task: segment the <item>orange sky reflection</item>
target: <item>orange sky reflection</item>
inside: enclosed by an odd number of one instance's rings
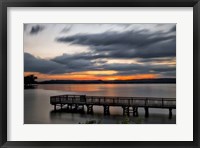
[[[54,75],[47,74],[43,74],[36,72],[25,72],[24,75],[26,76],[32,74],[36,75],[38,78],[38,80],[123,80],[140,79],[147,79],[158,78],[158,74],[137,74],[125,76],[121,75],[112,75],[116,72],[112,71],[113,72],[105,72],[105,74],[101,71],[98,75],[98,72],[97,71],[91,72],[92,71],[88,71],[86,72],[78,72],[67,74],[52,74]]]

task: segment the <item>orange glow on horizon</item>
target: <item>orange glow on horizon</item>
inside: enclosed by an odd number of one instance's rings
[[[138,74],[126,76],[120,75],[111,75],[116,73],[113,71],[108,71],[105,73],[104,74],[102,70],[99,74],[97,71],[87,71],[85,72],[76,72],[68,74],[56,74],[52,75],[48,74],[43,74],[36,72],[25,72],[24,74],[25,76],[33,74],[38,77],[38,80],[124,80],[141,79],[149,79],[158,78],[158,75],[156,74]]]

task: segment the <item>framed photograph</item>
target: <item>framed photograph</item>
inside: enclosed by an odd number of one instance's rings
[[[190,148],[199,147],[199,95],[198,91],[199,85],[199,26],[200,4],[198,0],[166,0],[162,1],[144,0],[139,1],[135,0],[116,1],[110,0],[106,1],[78,0],[73,1],[67,0],[54,1],[44,0],[21,1],[9,0],[1,2],[1,51],[0,55],[1,63],[1,95],[0,102],[1,106],[0,115],[1,119],[0,132],[1,147],[90,147],[171,147],[186,147]]]

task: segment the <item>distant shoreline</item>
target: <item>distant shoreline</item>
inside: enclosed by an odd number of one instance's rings
[[[43,81],[36,83],[39,84],[176,84],[176,79],[174,78],[160,78],[158,79],[145,79],[129,80],[106,80],[108,81],[100,80],[55,80]]]

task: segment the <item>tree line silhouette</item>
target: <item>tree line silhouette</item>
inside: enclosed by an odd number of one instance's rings
[[[24,88],[26,89],[31,88],[35,88],[35,87],[37,83],[37,81],[34,81],[38,78],[37,77],[33,75],[28,75],[30,76],[25,76],[24,79]]]

